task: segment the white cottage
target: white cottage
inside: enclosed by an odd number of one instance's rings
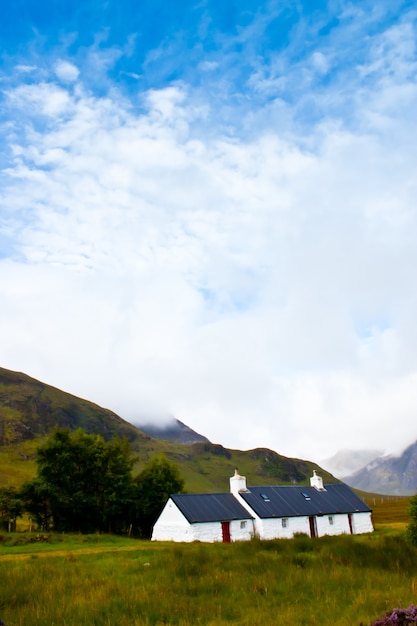
[[[171,495],[153,528],[152,540],[162,540],[186,542],[196,541],[213,542],[226,542],[250,539],[254,532],[254,519],[245,507],[240,504],[236,497],[230,493],[221,493],[219,494],[181,494]]]
[[[230,479],[230,494],[177,494],[170,497],[155,525],[152,536],[152,540],[191,541],[198,540],[207,542],[247,540],[256,535],[263,539],[284,538],[293,537],[295,533],[304,533],[314,537],[343,534],[359,534],[373,531],[371,510],[348,486],[342,483],[323,485],[322,479],[315,471],[310,480],[310,487],[302,486],[275,486],[247,488],[245,478],[236,472]]]

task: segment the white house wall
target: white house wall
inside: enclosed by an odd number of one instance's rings
[[[152,536],[152,540],[165,541],[193,541],[191,527],[189,523],[175,504],[170,498],[164,508],[160,516],[154,526]]]
[[[222,526],[221,522],[206,522],[204,523],[196,523],[192,524],[192,533],[193,539],[189,539],[192,541],[211,542],[223,542]],[[253,529],[252,520],[232,520],[229,527],[231,540],[232,542],[237,541],[250,540],[253,535]],[[241,523],[243,523],[243,527],[241,527]]]
[[[231,541],[241,541],[248,540],[252,539],[255,533],[254,520],[249,519],[247,520],[234,520],[230,522]]]
[[[359,534],[371,532],[374,530],[371,516],[371,512],[363,512],[359,513],[354,513],[352,516],[352,525],[354,534]]]
[[[191,538],[186,540],[189,541],[214,542],[222,542],[222,532],[221,523],[216,521],[217,522],[213,522],[197,523],[191,524],[190,535],[191,533]],[[184,541],[184,539],[179,539],[179,541]]]
[[[258,534],[261,539],[290,538],[296,533],[304,533],[310,535],[309,518],[307,517],[301,516],[299,517],[293,517],[285,518],[287,521],[287,526],[283,527],[282,522],[282,518],[267,519],[257,520],[257,526]]]
[[[310,536],[310,527],[309,516],[287,517],[284,527],[282,518],[260,519],[256,519],[256,528],[257,534],[261,539],[291,538],[297,533],[303,533]],[[329,515],[316,516],[316,528],[318,537],[329,535],[351,534],[349,522],[349,518],[347,514],[333,514]],[[356,513],[352,515],[352,527],[354,535],[373,531],[373,527],[370,513]]]
[[[316,518],[317,536],[321,537],[327,535],[334,535],[349,534],[351,533],[350,528],[348,514],[332,514],[328,515],[317,516]],[[333,523],[330,523],[332,519]]]

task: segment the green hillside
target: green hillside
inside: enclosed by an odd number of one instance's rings
[[[312,462],[284,457],[266,448],[247,451],[227,449],[220,445],[207,442],[188,444],[179,444],[152,438],[111,411],[40,382],[24,374],[0,368],[0,486],[13,484],[18,485],[36,474],[36,448],[56,426],[74,429],[81,427],[87,432],[101,434],[106,440],[116,436],[127,437],[137,458],[135,471],[139,471],[153,455],[164,454],[178,465],[185,480],[187,492],[198,492],[229,491],[228,480],[236,468],[247,477],[248,485],[287,484],[308,484],[313,469],[318,469],[325,482],[335,482],[334,477]]]
[[[132,425],[111,411],[36,380],[24,374],[0,368],[0,445],[6,446],[13,443],[18,443],[46,435],[56,426],[74,429],[81,427],[87,432],[100,434],[107,440],[115,436],[127,437],[131,442],[139,436],[140,431]]]

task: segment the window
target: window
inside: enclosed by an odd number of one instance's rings
[[[242,529],[246,528],[247,522],[245,521],[241,521],[240,524],[240,528]]]
[[[289,522],[288,518],[282,518],[282,528],[287,528],[288,526],[288,520]]]
[[[311,497],[309,496],[310,495],[304,492],[302,492],[302,494],[306,501],[310,501],[311,499]]]
[[[329,520],[329,524],[332,525],[334,524],[334,519],[333,515],[329,515],[328,520]]]
[[[266,494],[260,494],[262,499],[265,501],[263,502],[270,502],[270,499],[268,495]]]

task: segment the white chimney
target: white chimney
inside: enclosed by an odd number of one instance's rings
[[[313,470],[313,475],[310,479],[310,485],[316,489],[320,491],[326,491],[323,485],[323,479],[317,474],[316,470]]]
[[[234,476],[230,477],[230,492],[235,495],[236,495],[240,492],[244,491],[245,493],[247,490],[246,481],[246,477],[242,476],[240,476],[237,469],[236,468]]]

